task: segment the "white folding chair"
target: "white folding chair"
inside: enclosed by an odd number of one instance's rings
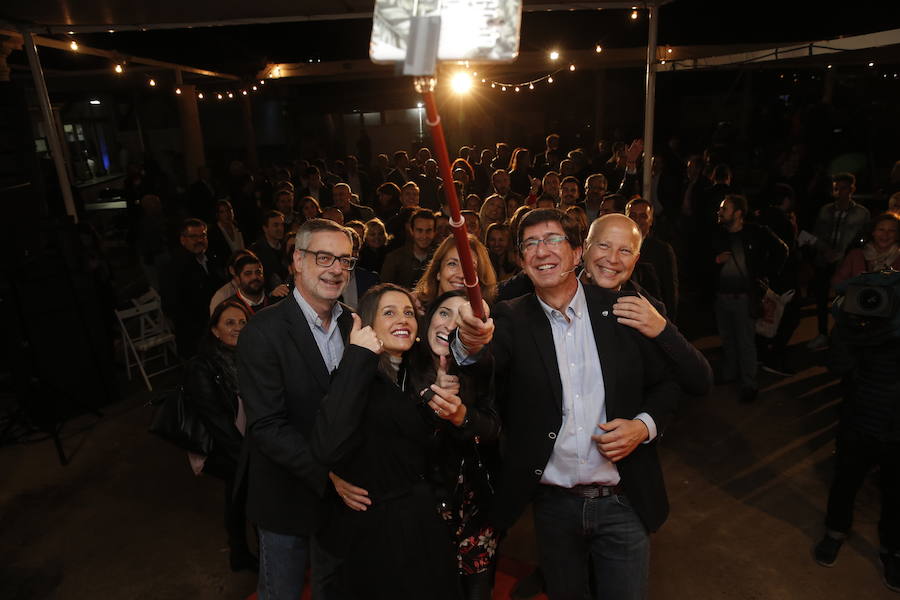
[[[127,377],[131,379],[131,369],[136,366],[142,375],[148,390],[153,391],[150,378],[179,366],[175,336],[171,331],[161,309],[161,304],[158,294],[151,288],[150,292],[132,301],[135,307],[115,311],[120,325],[123,341],[123,348]],[[161,368],[148,373],[149,364],[157,365],[162,362]]]

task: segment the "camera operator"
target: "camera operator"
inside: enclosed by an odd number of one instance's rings
[[[835,474],[829,495],[825,524],[827,533],[814,549],[815,560],[822,566],[832,566],[852,524],[854,498],[872,466],[879,466],[882,502],[879,526],[880,554],[884,567],[884,582],[893,591],[900,592],[900,379],[896,376],[900,368],[900,272],[889,270],[877,273],[865,273],[837,287],[844,296],[834,307],[836,324],[832,332],[828,368],[842,377],[843,400],[836,443]]]

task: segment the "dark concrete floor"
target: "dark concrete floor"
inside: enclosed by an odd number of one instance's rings
[[[876,530],[880,501],[873,475],[857,499],[855,532],[832,569],[819,568],[811,558],[811,546],[819,538],[831,470],[837,398],[835,382],[801,345],[813,335],[811,317],[806,317],[794,340],[791,358],[799,374],[787,379],[761,374],[762,392],[754,405],[738,404],[735,389],[717,387],[709,397],[688,402],[660,445],[671,503],[670,519],[653,538],[651,598],[801,599],[898,598],[882,584]],[[255,576],[228,571],[225,533],[221,525],[222,485],[214,479],[192,476],[184,454],[147,434],[151,410],[143,406],[150,396],[137,381],[123,382],[126,400],[105,408],[103,417],[81,416],[66,423],[63,444],[72,461],[61,467],[50,440],[0,447],[0,600],[171,599],[243,599],[254,590]],[[527,514],[506,540],[502,551],[509,557],[533,564],[536,556]],[[719,341],[711,335],[709,319],[695,311],[695,343],[715,357]],[[160,390],[177,379],[175,373],[154,380]]]

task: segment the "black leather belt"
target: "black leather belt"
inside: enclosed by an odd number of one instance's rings
[[[592,499],[624,494],[624,487],[621,483],[614,486],[610,486],[598,484],[579,484],[570,488],[560,487],[558,489],[577,496],[584,498]]]

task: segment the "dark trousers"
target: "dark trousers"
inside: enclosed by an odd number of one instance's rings
[[[758,336],[759,358],[767,365],[779,367],[785,367],[785,362],[787,345],[801,320],[801,312],[799,299],[795,296],[792,300],[785,305],[781,321],[775,335],[771,340]]]
[[[879,523],[879,535],[881,544],[886,551],[893,552],[900,551],[900,442],[883,442],[870,435],[848,427],[838,433],[834,480],[830,491],[825,525],[830,532],[847,534],[852,526],[854,500],[870,469],[876,465],[880,468],[881,516]]]
[[[541,484],[534,500],[534,519],[540,566],[545,578],[547,594],[550,600],[584,600],[591,597],[590,588],[594,588],[593,599],[640,600],[647,596],[649,565],[649,533],[631,506],[626,496],[618,495],[589,499],[576,496],[561,488]]]
[[[240,489],[235,489],[237,466],[236,462],[229,457],[214,453],[207,457],[203,472],[224,481],[224,524],[228,537],[229,550],[233,553],[248,553],[249,549],[246,531],[246,508],[247,492],[246,485],[247,479],[243,477],[243,483]]]
[[[823,266],[816,266],[814,273],[809,285],[811,293],[815,301],[816,307],[817,325],[819,334],[824,335],[828,335],[829,296],[831,284],[831,279],[835,272],[837,264],[827,264]]]

